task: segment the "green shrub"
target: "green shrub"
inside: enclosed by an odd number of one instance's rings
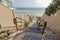
[[[27,27],[29,26],[29,22],[26,22],[25,20],[25,25],[24,23],[25,27]]]
[[[60,10],[60,0],[53,0],[51,4],[45,9],[45,14],[48,14],[46,15],[51,16],[51,14],[55,14],[56,11]]]
[[[3,33],[7,32],[7,29],[1,29],[0,32]]]

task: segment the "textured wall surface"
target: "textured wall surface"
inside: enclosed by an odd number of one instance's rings
[[[46,15],[45,16],[44,14],[42,18],[47,20],[47,24],[48,22],[47,27],[48,27],[55,31],[60,31],[60,11],[57,11],[56,14],[58,15],[51,15],[50,17]]]
[[[13,21],[13,19],[12,10],[11,10],[3,5],[1,3],[0,5],[0,24],[3,26],[14,26]]]

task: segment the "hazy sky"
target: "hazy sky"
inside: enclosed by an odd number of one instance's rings
[[[50,4],[48,3],[51,3],[51,0],[14,0],[13,6],[16,7],[46,7]]]

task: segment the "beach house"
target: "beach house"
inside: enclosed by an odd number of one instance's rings
[[[12,6],[13,0],[0,0],[0,4],[1,3],[10,8],[14,7]]]
[[[2,28],[11,26],[15,26],[13,22],[13,14],[12,9],[9,8],[12,8],[12,4],[13,0],[0,0],[0,23],[2,27]]]
[[[11,8],[14,8],[12,7],[13,0],[0,0],[0,24],[2,28],[7,28],[12,30],[16,29],[16,25],[15,25],[13,19],[17,17],[20,17],[20,15],[14,12],[14,10],[12,10]],[[23,16],[24,14],[21,14],[21,18],[26,18]],[[20,21],[20,19],[18,19]],[[22,24],[24,24],[23,22]],[[15,14],[13,15],[13,14]],[[19,26],[21,26],[19,25]],[[20,23],[19,24],[20,24]]]
[[[20,27],[20,28],[23,28],[24,27],[24,20],[29,21],[29,15],[28,14],[17,14],[16,12],[14,12],[14,10],[10,9],[13,8],[13,5],[12,4],[13,4],[13,0],[0,0],[0,24],[2,28],[7,28],[13,30],[16,29],[16,25],[14,24],[14,21],[13,21],[14,18],[17,18],[17,21],[20,21],[17,23],[19,27],[18,28]],[[20,18],[22,18],[21,20]],[[28,16],[27,15],[28,15]],[[23,19],[23,20],[22,20]]]

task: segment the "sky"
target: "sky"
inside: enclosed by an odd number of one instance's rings
[[[14,0],[13,5],[15,7],[38,7],[38,8],[42,7],[46,7],[53,1],[51,0]]]

